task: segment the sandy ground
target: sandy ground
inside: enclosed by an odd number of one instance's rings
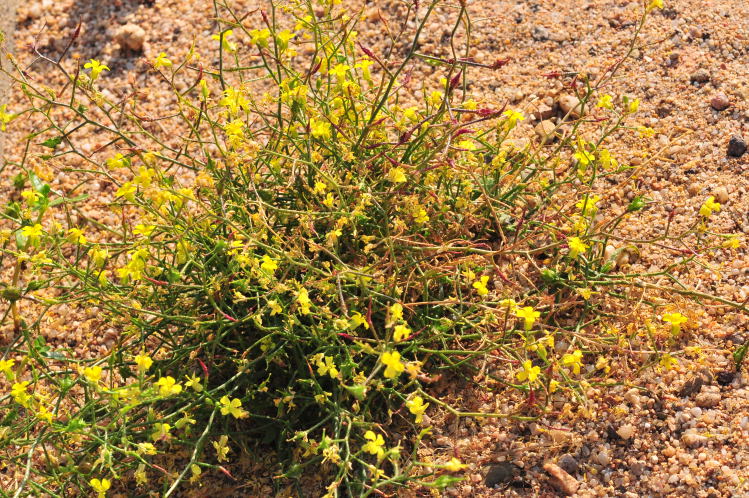
[[[749,374],[729,375],[731,350],[747,338],[747,318],[707,305],[692,314],[697,325],[687,332],[683,345],[699,346],[702,352],[681,356],[680,364],[670,372],[639,371],[629,362],[620,366],[635,376],[615,387],[590,387],[585,410],[571,409],[561,402],[553,413],[536,422],[454,420],[431,412],[435,435],[421,456],[436,458],[457,454],[469,465],[464,482],[445,492],[452,496],[552,496],[558,493],[543,465],[556,462],[572,476],[579,496],[749,496]],[[622,133],[611,148],[625,164],[648,164],[637,183],[622,190],[611,184],[601,206],[615,211],[623,209],[634,195],[644,194],[655,201],[629,233],[641,239],[660,232],[670,214],[676,227],[688,224],[707,195],[716,195],[723,204],[714,226],[723,233],[749,233],[748,154],[734,159],[725,153],[731,136],[749,136],[749,4],[743,0],[666,0],[667,8],[656,13],[646,27],[634,58],[607,91],[615,95],[629,94],[643,99],[638,123],[656,129],[655,140],[647,141]],[[470,93],[488,104],[510,104],[529,113],[543,105],[552,105],[565,90],[560,80],[543,76],[554,71],[577,71],[597,75],[622,55],[641,4],[615,0],[542,0],[530,1],[480,0],[470,3],[476,44],[470,56],[489,64],[502,57],[512,59],[501,71],[474,73]],[[18,12],[17,53],[28,61],[30,44],[52,54],[61,52],[80,19],[82,35],[71,55],[85,59],[95,57],[114,68],[100,84],[112,96],[121,97],[134,87],[145,87],[148,77],[144,60],[162,52],[183,55],[193,39],[206,54],[215,26],[211,1],[139,0],[33,0],[22,5]],[[685,285],[741,302],[749,297],[749,259],[745,244],[737,251],[704,255],[704,265],[679,276]],[[524,400],[478,383],[435,386],[435,393],[467,409],[514,411]],[[366,20],[361,30],[362,43],[377,51],[387,43],[386,31],[397,25],[403,6],[393,0],[365,4]],[[448,1],[436,11],[420,51],[436,56],[448,55],[445,39],[455,10]],[[119,27],[129,22],[142,27],[147,35],[143,52],[121,50],[112,38]],[[673,256],[665,252],[643,254],[635,269],[641,271],[662,268]],[[145,103],[156,116],[171,100],[157,91],[147,96]],[[711,107],[711,100],[723,93],[730,106],[720,112]],[[19,121],[10,138],[18,141],[32,124]],[[437,79],[438,75],[425,65],[414,81]],[[251,12],[258,3],[238,0],[232,4],[241,12]],[[523,121],[520,135],[533,139],[534,120]],[[100,213],[105,197],[86,206],[91,217]],[[92,347],[106,349],[106,343],[93,341]],[[32,69],[44,75],[48,69],[38,65]]]

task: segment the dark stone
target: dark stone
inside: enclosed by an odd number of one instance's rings
[[[678,393],[679,397],[688,397],[700,391],[704,383],[704,379],[700,376],[696,376],[686,381],[682,388]]]
[[[621,439],[616,429],[612,424],[608,424],[606,428],[606,436],[609,441],[617,441]]]
[[[733,381],[735,377],[736,372],[732,370],[723,371],[718,373],[716,379],[718,384],[722,386],[726,386],[730,385]]]
[[[500,484],[506,484],[512,482],[515,477],[517,467],[509,462],[501,462],[490,467],[485,479],[485,485],[490,488],[492,488]]]
[[[570,454],[564,454],[558,459],[557,465],[563,469],[563,470],[571,475],[575,475],[579,469],[579,464],[577,460]]]
[[[746,152],[747,148],[747,144],[741,136],[733,136],[730,140],[728,146],[727,152],[728,156],[733,157],[740,157]]]

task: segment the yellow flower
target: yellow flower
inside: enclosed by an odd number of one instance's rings
[[[16,117],[15,114],[9,113],[7,111],[7,104],[3,104],[0,108],[0,131],[6,131],[6,125]]]
[[[524,327],[526,331],[530,330],[533,326],[535,322],[540,316],[540,312],[534,311],[533,307],[528,306],[515,310],[515,315],[519,318],[524,318]]]
[[[113,169],[117,168],[121,168],[129,166],[131,162],[130,158],[126,157],[121,153],[117,153],[113,157],[106,159],[105,163],[108,167]]]
[[[223,396],[220,400],[220,410],[222,415],[226,415],[231,414],[234,418],[239,419],[245,418],[249,416],[249,414],[246,410],[242,409],[242,403],[240,399],[236,398],[230,400],[227,396]]]
[[[228,445],[228,435],[222,435],[218,441],[213,441],[212,444],[216,450],[217,456],[217,460],[220,462],[228,461],[227,454],[231,451]]]
[[[213,40],[221,41],[223,49],[229,52],[237,52],[237,47],[236,43],[229,41],[229,37],[233,36],[233,30],[230,29],[223,32],[223,37],[221,34],[215,35],[211,35]]]
[[[94,384],[98,384],[101,379],[102,375],[102,368],[98,366],[91,367],[85,367],[83,370],[83,374],[86,379],[90,382]]]
[[[35,246],[38,244],[40,239],[44,232],[43,228],[41,224],[38,223],[32,226],[25,226],[21,228],[21,234],[27,238],[30,245]]]
[[[652,0],[648,6],[647,7],[647,12],[649,12],[657,8],[663,9],[664,7],[663,0]]]
[[[91,72],[90,76],[92,81],[94,81],[98,78],[99,74],[103,71],[108,71],[111,69],[105,65],[100,63],[99,61],[94,59],[90,59],[90,61],[84,65],[85,70],[90,68]]]
[[[28,381],[24,381],[19,383],[14,383],[11,387],[11,395],[17,403],[23,406],[28,408],[31,397],[27,392],[27,390],[29,383]]]
[[[266,28],[260,30],[254,29],[249,32],[251,38],[250,43],[262,48],[268,48],[268,40],[270,36],[270,31]]]
[[[714,212],[720,212],[721,208],[721,204],[715,201],[713,196],[709,196],[705,201],[699,210],[699,214],[706,218],[710,216]]]
[[[136,235],[141,235],[144,237],[149,237],[155,229],[155,225],[138,224],[134,227],[133,232]]]
[[[516,374],[517,379],[522,382],[526,381],[526,379],[529,384],[533,384],[537,379],[540,372],[540,366],[533,366],[531,360],[527,360],[523,362],[522,367],[523,369]]]
[[[15,375],[12,369],[16,360],[10,359],[8,360],[0,360],[0,372],[3,372],[5,376],[8,381],[12,381],[15,377]]]
[[[317,369],[317,373],[322,376],[327,374],[332,378],[337,378],[339,374],[333,358],[325,355],[319,354],[315,358]]]
[[[722,242],[721,246],[725,248],[736,249],[738,249],[741,245],[741,241],[739,237],[740,236],[733,235],[728,238]]]
[[[571,367],[573,371],[576,375],[579,375],[582,364],[582,353],[580,350],[576,350],[571,354],[567,354],[563,355],[561,362],[563,366]]]
[[[88,253],[94,266],[98,268],[102,268],[105,264],[109,256],[109,253],[107,249],[102,249],[97,245],[90,248]]]
[[[379,461],[381,459],[384,457],[384,449],[383,447],[385,443],[383,436],[379,434],[376,434],[370,430],[365,433],[364,437],[368,442],[362,446],[362,451],[363,451],[372,455],[377,455]]]
[[[396,342],[400,342],[407,338],[411,335],[412,331],[408,326],[404,325],[396,325],[393,331],[393,338]]]
[[[503,115],[506,119],[504,126],[508,131],[512,129],[516,126],[518,121],[526,120],[524,116],[521,112],[509,109],[503,112]]]
[[[331,132],[331,126],[328,122],[320,120],[312,119],[310,121],[310,131],[311,135],[315,138],[322,139],[330,139],[332,135]]]
[[[423,415],[430,403],[425,403],[422,397],[417,395],[411,399],[406,402],[406,406],[413,415],[415,415],[415,422],[418,424],[422,423]]]
[[[139,354],[134,357],[134,360],[138,368],[139,373],[144,373],[148,371],[153,364],[153,360],[147,355],[143,354]]]
[[[161,52],[155,59],[153,63],[153,67],[157,69],[157,68],[162,67],[168,67],[172,65],[172,61],[171,60],[167,58],[167,56],[165,52]]]
[[[350,321],[350,326],[353,330],[363,325],[364,329],[369,329],[369,323],[365,317],[360,314],[362,313],[357,312],[353,312]]]
[[[134,475],[136,481],[136,485],[141,486],[147,484],[148,480],[145,464],[142,463],[138,465]]]
[[[94,478],[89,481],[90,485],[93,489],[98,494],[98,498],[102,498],[106,496],[106,492],[110,489],[111,485],[110,480],[105,478],[103,479]]]
[[[86,244],[87,240],[82,230],[76,227],[75,227],[68,230],[67,239],[71,242],[80,245]]]
[[[594,215],[597,211],[597,203],[600,201],[601,197],[597,195],[587,195],[579,200],[576,204],[576,207],[581,210],[582,215],[586,216],[590,216]],[[608,151],[605,152],[608,153]]]
[[[382,353],[380,360],[386,367],[384,374],[385,378],[394,379],[396,378],[406,369],[400,359],[400,354],[396,351],[394,352],[386,352]]]
[[[597,107],[608,109],[613,109],[612,95],[604,94],[606,95],[601,96],[598,101],[597,103]]]
[[[203,392],[203,387],[200,382],[200,378],[195,375],[191,376],[186,375],[185,378],[186,379],[185,384],[186,387],[191,388],[196,392]]]
[[[407,180],[404,169],[400,167],[391,168],[388,174],[388,180],[392,183],[405,183]]]
[[[133,183],[128,181],[124,183],[121,187],[119,187],[115,194],[116,197],[123,197],[133,203],[135,199],[135,194],[137,191],[137,187]]]
[[[262,269],[272,273],[278,268],[277,262],[267,254],[265,254],[262,259],[261,269]]]
[[[310,313],[310,308],[312,304],[307,289],[302,287],[297,292],[297,296],[296,300],[299,307],[300,312],[305,315]]]
[[[402,319],[403,319],[403,308],[402,304],[398,303],[394,303],[389,307],[390,315],[390,322],[393,323]]]
[[[489,291],[487,287],[487,284],[490,278],[489,276],[483,275],[479,280],[475,281],[472,285],[474,289],[476,289],[478,295],[483,296],[488,295]]]
[[[425,223],[429,221],[429,217],[426,211],[423,207],[416,205],[413,210],[412,215],[415,223],[421,224]]]
[[[190,468],[191,470],[192,475],[189,480],[190,483],[194,483],[198,481],[202,472],[200,468],[197,464],[191,464]]]
[[[671,324],[671,332],[675,335],[679,333],[681,328],[681,324],[682,324],[688,321],[687,317],[680,313],[677,312],[673,313],[668,313],[663,315],[662,320]]]
[[[454,457],[442,466],[447,470],[452,472],[456,472],[461,470],[467,468],[466,464],[461,463],[459,459]]]
[[[571,237],[566,241],[568,242],[569,252],[570,257],[573,259],[577,258],[580,254],[584,253],[589,247],[588,245],[583,242],[580,238],[576,237]]]
[[[604,170],[609,170],[618,168],[619,164],[617,160],[613,157],[607,149],[600,149],[598,152],[598,160]]]
[[[640,103],[640,99],[633,99],[627,103],[627,111],[630,113],[634,113],[638,111]]]
[[[155,423],[154,426],[154,431],[151,436],[153,441],[165,441],[170,440],[171,436],[170,432],[172,428],[170,424],[166,423]]]
[[[337,64],[329,70],[329,74],[335,77],[339,83],[344,81],[347,74],[351,67],[345,64]]]
[[[285,51],[288,47],[289,41],[297,35],[288,30],[282,30],[281,32],[277,33],[276,38],[279,48],[281,52]]]
[[[433,91],[430,96],[429,98],[429,102],[434,105],[440,105],[443,100],[444,96],[442,92],[437,91]]]
[[[159,394],[162,396],[167,396],[179,394],[183,389],[181,385],[171,376],[159,378],[156,384],[159,388]]]
[[[659,365],[666,370],[670,370],[674,368],[678,364],[678,360],[668,353],[664,353],[661,357],[659,361]]]
[[[144,442],[137,444],[137,453],[144,455],[153,455],[157,454],[157,449],[152,443]]]
[[[636,129],[641,136],[649,138],[654,136],[656,131],[652,128],[643,126],[637,126]]]

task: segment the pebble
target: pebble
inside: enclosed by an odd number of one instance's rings
[[[713,192],[714,197],[719,203],[723,204],[727,203],[729,199],[729,195],[728,190],[725,186],[721,186],[716,188]]]
[[[491,466],[489,469],[485,479],[485,485],[490,488],[492,488],[497,485],[511,482],[514,478],[517,470],[516,466],[509,462],[501,462]]]
[[[690,81],[694,83],[702,84],[707,83],[711,78],[710,74],[705,68],[701,68],[696,71],[690,76]]]
[[[743,138],[743,137],[737,135],[730,138],[727,151],[728,156],[733,157],[741,157],[745,153],[747,149],[747,145]]]
[[[130,23],[121,27],[117,32],[114,39],[117,41],[121,48],[132,50],[138,52],[142,51],[146,37],[146,33],[144,29],[137,25]]]
[[[548,29],[542,26],[533,26],[531,36],[536,41],[547,41],[550,37],[550,33]]]
[[[577,460],[570,454],[563,454],[558,460],[557,464],[566,472],[572,475],[576,474],[579,469],[579,464]]]
[[[700,407],[706,408],[710,408],[715,406],[719,404],[721,400],[721,394],[713,392],[702,392],[697,395],[695,399],[695,403]]]
[[[625,424],[620,427],[616,432],[622,439],[628,440],[632,438],[635,432],[635,427],[631,424]]]
[[[543,120],[547,120],[554,116],[553,101],[551,105],[544,103],[539,104],[537,109],[532,112],[532,115],[535,119],[543,121]]]
[[[539,123],[534,129],[536,134],[539,138],[543,144],[552,142],[558,138],[558,133],[555,133],[556,125],[552,121],[548,120],[544,120]]]
[[[582,114],[582,105],[580,101],[576,96],[570,95],[562,95],[559,100],[559,106],[565,116],[568,114],[573,118],[580,118]]]
[[[549,463],[544,464],[543,468],[550,476],[550,483],[558,490],[565,495],[568,496],[575,494],[579,487],[579,482],[567,472],[557,465],[549,462]]]
[[[707,437],[696,433],[687,431],[682,436],[682,442],[688,447],[694,449],[702,446],[706,444],[708,439]]]
[[[722,111],[726,109],[730,106],[730,102],[728,98],[725,93],[718,93],[711,98],[710,104],[712,108],[718,111]]]
[[[606,450],[605,448],[600,450],[598,454],[596,456],[596,460],[600,465],[605,467],[606,466],[611,462],[611,458],[609,453],[607,449]]]

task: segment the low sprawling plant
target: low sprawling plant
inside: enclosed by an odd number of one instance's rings
[[[609,369],[607,351],[637,340],[638,350],[652,352],[645,364],[671,368],[677,355],[667,352],[690,313],[650,301],[650,316],[636,326],[616,314],[616,306],[655,292],[692,298],[709,296],[653,283],[692,263],[696,253],[688,251],[669,268],[648,275],[627,270],[640,246],[666,246],[674,239],[701,249],[730,250],[739,240],[708,231],[709,216],[721,207],[710,197],[687,231],[632,243],[619,230],[650,202],[638,196],[619,214],[599,207],[601,178],[627,183],[639,170],[617,162],[605,145],[614,132],[653,133],[635,122],[639,101],[603,93],[629,52],[596,81],[560,73],[581,102],[543,143],[515,146],[510,136],[524,113],[471,101],[465,91],[472,71],[500,71],[504,61],[484,65],[456,53],[449,60],[418,52],[418,38],[437,1],[408,9],[415,27],[405,48],[378,55],[356,41],[357,16],[347,16],[342,5],[299,1],[264,12],[256,30],[224,4],[221,31],[215,36],[219,65],[205,68],[194,50],[184,56],[162,53],[151,63],[154,85],[169,85],[176,103],[161,116],[141,116],[138,92],[116,103],[97,89],[109,69],[104,63],[45,59],[70,79],[65,88],[51,89],[34,80],[11,57],[9,73],[28,104],[25,110],[2,108],[2,124],[42,123],[13,167],[15,194],[4,209],[1,262],[10,270],[1,290],[13,339],[0,358],[0,466],[10,478],[14,494],[106,493],[118,486],[160,491],[165,496],[199,484],[209,471],[231,475],[232,461],[272,448],[278,478],[316,477],[328,496],[361,496],[391,492],[405,485],[441,487],[454,483],[463,464],[457,458],[423,462],[415,450],[428,434],[426,410],[443,409],[459,416],[539,416],[554,396],[579,396]],[[510,375],[493,380],[529,395],[524,413],[465,413],[429,393],[428,383],[437,374],[470,376],[488,355],[502,355],[512,366]],[[60,328],[71,310],[88,310],[90,336],[107,326],[118,331],[104,354],[79,355],[65,343],[47,343],[42,333],[52,315]],[[86,191],[95,183],[114,223],[85,216]],[[469,44],[470,26],[464,3],[456,4],[452,47]],[[435,65],[440,81],[424,82],[420,96],[412,93],[411,71],[416,64]],[[80,142],[95,133],[101,146],[84,152]],[[76,178],[69,188],[50,188],[52,178]],[[636,33],[653,7],[644,11]]]

